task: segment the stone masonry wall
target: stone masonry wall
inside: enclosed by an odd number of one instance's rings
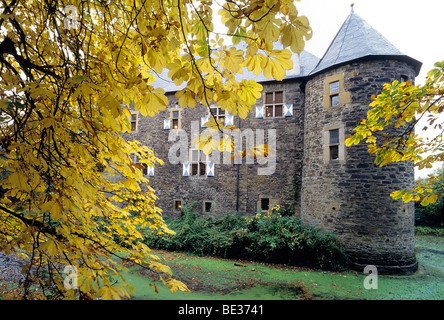
[[[378,61],[355,62],[318,75],[308,81],[306,88],[306,96],[303,183],[301,215],[305,223],[319,226],[338,235],[340,241],[351,255],[356,268],[361,268],[367,264],[378,265],[378,272],[410,272],[416,269],[417,265],[414,253],[414,209],[412,205],[407,205],[400,201],[394,201],[389,196],[391,192],[399,189],[412,187],[414,183],[414,171],[411,163],[402,163],[390,165],[381,168],[374,165],[374,155],[368,155],[366,143],[348,148],[343,147],[344,139],[353,134],[353,130],[366,115],[372,95],[381,91],[383,83],[390,82],[403,76],[414,79],[415,75],[413,68],[402,61]],[[339,74],[343,78],[343,90],[350,98],[339,106],[326,108],[324,102],[326,79]],[[329,160],[325,153],[328,152],[328,131],[336,128],[340,129],[342,153],[338,160]]]
[[[169,96],[170,106],[154,117],[139,117],[137,131],[124,135],[128,139],[137,139],[152,149],[158,157],[164,161],[164,165],[155,167],[153,177],[149,177],[150,184],[156,191],[158,198],[157,204],[163,211],[165,216],[176,216],[180,214],[180,210],[175,209],[174,202],[179,199],[183,205],[197,201],[202,206],[197,209],[203,212],[202,204],[206,201],[212,202],[211,216],[220,216],[236,211],[236,195],[239,194],[239,212],[251,215],[257,213],[261,198],[270,198],[270,205],[279,204],[285,208],[295,203],[291,192],[293,178],[295,174],[298,182],[297,189],[301,190],[302,173],[304,114],[304,96],[300,89],[300,84],[297,80],[278,83],[274,82],[263,84],[264,88],[263,93],[273,91],[284,91],[284,103],[293,104],[293,117],[287,117],[256,119],[254,108],[245,120],[234,116],[234,124],[239,126],[242,131],[249,130],[263,129],[266,143],[272,128],[276,133],[276,171],[271,175],[258,175],[258,168],[265,168],[268,164],[246,164],[245,158],[239,168],[239,180],[237,164],[224,164],[221,156],[219,164],[215,165],[214,176],[182,176],[182,164],[173,164],[169,162],[168,153],[175,141],[167,141],[172,130],[163,130],[163,121],[170,118],[170,112],[177,104],[177,100],[172,92]],[[183,108],[180,113],[180,128],[184,130],[188,136],[188,144],[191,149],[191,127],[192,121],[197,122],[201,133],[205,128],[200,127],[201,117],[208,116],[208,109],[202,105],[194,108]],[[257,101],[258,107],[264,103],[262,98]],[[295,205],[296,211],[299,215],[299,205]],[[295,202],[300,204],[300,198]]]

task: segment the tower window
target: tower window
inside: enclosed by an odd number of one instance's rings
[[[333,106],[339,106],[339,90],[340,86],[339,85],[339,81],[334,81],[329,84],[330,101],[330,105]]]
[[[324,84],[324,101],[323,99],[324,108],[327,109],[334,107],[339,107],[339,106],[347,104],[351,102],[351,93],[345,90],[345,84],[344,73],[339,73],[326,77]]]
[[[329,130],[329,142],[330,156],[330,160],[338,160],[339,158],[339,129]]]
[[[283,91],[278,91],[274,92],[269,92],[265,94],[265,116],[268,117],[282,117],[283,115]]]
[[[339,93],[339,81],[335,81],[330,83],[330,94]]]

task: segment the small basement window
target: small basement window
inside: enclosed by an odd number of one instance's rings
[[[268,198],[261,198],[261,210],[264,211],[268,211],[270,206],[270,199]]]
[[[175,200],[174,202],[174,206],[175,210],[180,211],[182,208],[182,201],[180,200]]]
[[[204,213],[211,213],[211,211],[213,203],[209,201],[205,201],[204,204]]]

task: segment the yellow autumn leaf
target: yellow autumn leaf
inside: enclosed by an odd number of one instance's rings
[[[262,66],[262,62],[264,59],[265,58],[264,55],[259,53],[260,54],[256,54],[248,56],[245,62],[245,64],[248,70],[252,72],[257,76],[258,75],[263,71]]]
[[[55,240],[48,240],[39,246],[39,250],[47,250],[48,253],[52,256],[56,255],[58,252],[58,250],[55,242],[53,241]]]
[[[31,189],[28,183],[28,178],[20,172],[13,172],[8,178],[8,182],[11,184],[12,188],[15,188],[21,191],[29,192],[32,190]]]
[[[155,89],[151,87],[149,91],[145,95],[143,99],[141,104],[136,104],[135,106],[136,110],[140,111],[142,116],[153,116],[161,110],[165,110],[165,109],[168,104],[168,99],[165,95],[165,90],[161,88]]]
[[[240,90],[238,91],[238,95],[239,95],[241,99],[252,105],[256,104],[257,99],[261,97],[261,92],[263,88],[261,84],[258,83],[254,80],[242,80]]]
[[[438,198],[437,194],[435,193],[432,194],[428,197],[429,203],[436,203],[436,202]]]
[[[406,193],[402,196],[402,200],[406,203],[407,203],[413,200],[413,195],[407,192],[408,193]]]
[[[262,60],[261,67],[263,68],[264,76],[268,78],[273,78],[276,80],[281,81],[285,76],[285,70],[291,70],[293,67],[293,62],[291,59],[292,54],[289,50],[285,49],[283,50],[273,50],[267,57]]]
[[[179,290],[185,292],[190,292],[190,291],[186,285],[182,282],[172,278],[170,278],[166,280],[166,284],[172,293],[174,293]]]
[[[157,261],[151,261],[149,265],[149,267],[153,269],[158,272],[163,272],[169,275],[172,275],[172,271],[170,267]]]
[[[178,102],[181,107],[187,107],[194,108],[194,107],[196,104],[196,100],[195,96],[189,89],[185,88],[177,92],[175,95],[176,98],[179,98]]]

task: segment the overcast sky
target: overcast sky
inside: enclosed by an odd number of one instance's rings
[[[435,62],[444,60],[444,41],[443,37],[444,25],[444,0],[318,0],[301,0],[296,2],[299,14],[307,17],[313,30],[313,38],[306,43],[305,50],[321,58],[334,38],[351,11],[351,3],[355,4],[352,10],[379,32],[398,49],[404,54],[422,62],[421,72],[416,79],[416,84],[424,84],[427,72],[433,68]],[[437,163],[432,170],[415,170],[415,177],[425,177],[442,164]],[[422,129],[425,123],[420,123],[415,131],[419,134],[423,134]],[[429,135],[432,130],[428,130]]]
[[[300,15],[307,15],[313,30],[313,38],[306,45],[306,50],[321,58],[351,11],[350,3],[354,3],[354,11],[385,37],[403,53],[422,62],[423,66],[420,74],[416,80],[417,84],[424,83],[426,74],[433,66],[436,61],[444,60],[444,41],[443,36],[444,26],[443,22],[444,4],[443,0],[334,0],[302,0],[296,3]]]
[[[444,60],[444,41],[443,37],[444,25],[443,21],[444,7],[444,0],[342,0],[302,0],[296,3],[300,15],[305,15],[309,20],[313,30],[313,38],[306,43],[306,50],[321,58],[351,11],[351,3],[354,3],[353,11],[366,21],[386,38],[403,53],[423,63],[421,71],[416,80],[416,84],[424,84],[427,72],[432,69],[435,62]],[[415,171],[415,177],[424,177],[441,165],[437,163],[432,170]],[[417,132],[421,134],[422,125],[417,127]]]

